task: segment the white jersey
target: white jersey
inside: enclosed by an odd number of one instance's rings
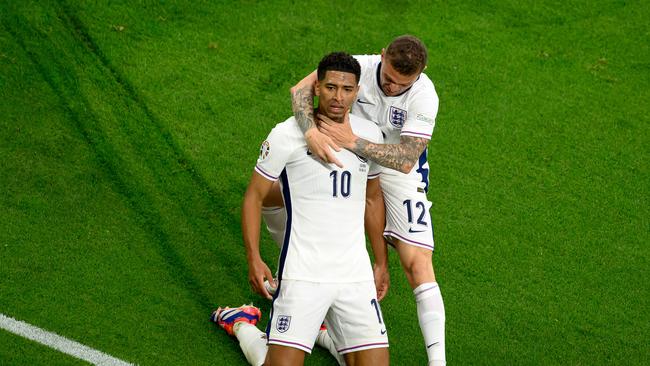
[[[284,122],[276,125],[262,145],[255,170],[269,180],[280,180],[283,197],[287,213],[286,229],[277,273],[280,279],[285,279],[318,282],[356,282],[372,280],[373,274],[365,244],[364,219],[367,180],[378,177],[382,167],[347,150],[342,150],[336,153],[337,158],[344,164],[344,168],[322,164],[308,150],[304,135],[292,116]],[[372,123],[350,114],[350,122],[354,133],[370,141],[382,143],[381,131]]]
[[[386,96],[380,86],[380,77],[381,55],[354,56],[361,65],[361,72],[360,89],[357,100],[352,109],[352,113],[376,123],[382,131],[385,144],[399,144],[401,136],[409,136],[430,139],[434,128],[439,102],[438,97],[433,84],[426,74],[422,73],[412,86],[400,95],[394,96]],[[411,181],[426,192],[428,188],[428,174],[427,151],[425,150],[411,171],[406,175],[391,169],[384,169],[384,175],[401,180],[406,179]]]

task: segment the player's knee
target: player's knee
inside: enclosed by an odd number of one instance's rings
[[[435,281],[435,278],[431,261],[424,258],[415,258],[404,265],[404,269],[408,277],[412,283],[410,284],[414,287],[422,283]]]

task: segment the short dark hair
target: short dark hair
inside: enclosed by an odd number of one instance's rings
[[[353,57],[347,53],[343,52],[333,52],[323,57],[319,64],[317,71],[318,80],[321,81],[323,80],[327,71],[338,71],[351,73],[355,74],[357,85],[360,79],[361,69],[359,62]]]
[[[427,63],[427,50],[424,44],[417,37],[410,35],[403,35],[393,40],[388,46],[385,53],[387,59],[395,70],[401,74],[407,76],[413,75],[417,73],[421,73],[424,69]]]

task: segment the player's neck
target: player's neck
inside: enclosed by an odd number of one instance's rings
[[[314,108],[314,114],[315,116],[319,114],[323,115],[329,118],[335,122],[339,123],[343,123],[344,119],[344,117],[333,117],[327,114],[326,111],[321,110],[320,107]],[[319,124],[319,122],[318,118],[314,118],[317,125]]]

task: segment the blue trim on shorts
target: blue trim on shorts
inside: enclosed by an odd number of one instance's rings
[[[418,169],[415,171],[417,172],[422,176],[421,180],[425,185],[424,189],[425,193],[428,193],[429,181],[429,170],[431,169],[423,167],[427,164],[427,161],[428,150],[426,147],[423,152],[420,156],[418,162]]]

